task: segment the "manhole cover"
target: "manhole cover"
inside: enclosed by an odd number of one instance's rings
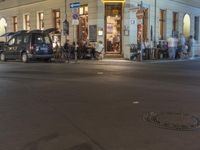
[[[196,129],[200,128],[200,116],[195,115],[191,114],[183,113],[177,113],[165,112],[161,113],[153,112],[149,112],[145,114],[144,115],[144,120],[158,127],[172,130],[185,131],[193,130]]]

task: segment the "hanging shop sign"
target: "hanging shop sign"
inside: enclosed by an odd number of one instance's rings
[[[136,13],[137,20],[138,19],[142,19],[144,15],[144,13],[143,9],[139,9]]]

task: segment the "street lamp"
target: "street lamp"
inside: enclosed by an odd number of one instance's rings
[[[157,0],[155,0],[155,10],[154,14],[155,12],[154,19],[154,47],[156,47],[156,28],[157,22],[156,21],[156,17],[157,9],[156,11],[157,4]]]

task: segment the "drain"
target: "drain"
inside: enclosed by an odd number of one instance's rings
[[[171,130],[186,131],[188,131],[200,128],[200,116],[198,116],[194,114],[181,113],[165,112],[159,112],[161,113],[155,112],[147,112],[149,113],[145,113],[143,117],[145,121],[146,121],[160,128],[163,128]]]

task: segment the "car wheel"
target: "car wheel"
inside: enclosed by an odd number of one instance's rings
[[[28,61],[28,55],[25,53],[23,53],[22,56],[22,62],[27,63]]]
[[[4,53],[1,53],[0,56],[0,60],[2,61],[6,61],[6,57]]]

